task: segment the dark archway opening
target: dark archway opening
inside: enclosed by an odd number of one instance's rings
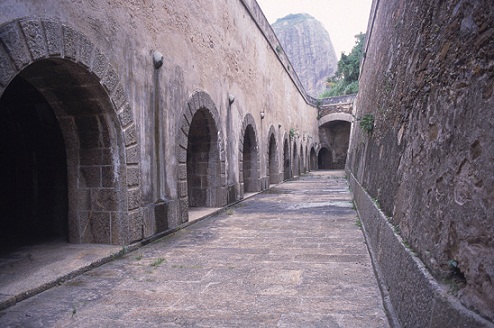
[[[259,189],[258,162],[257,147],[254,129],[253,129],[252,125],[248,125],[246,129],[244,134],[243,147],[243,159],[242,168],[243,174],[244,192],[255,192],[259,191]]]
[[[68,239],[68,227],[67,164],[64,140],[56,117],[52,109],[44,97],[31,84],[18,75],[9,85],[0,99],[0,212],[0,242],[2,247],[37,243],[47,239],[58,238]]]
[[[299,166],[300,168],[300,172],[301,174],[306,172],[305,168],[304,153],[302,145],[300,147],[300,162]]]
[[[211,113],[206,108],[201,108],[195,113],[190,126],[190,132],[188,137],[187,156],[187,177],[188,201],[190,207],[213,207],[215,196],[216,198],[217,187],[220,182],[220,168],[219,153],[217,145],[217,130]]]
[[[350,122],[337,120],[339,121],[332,121],[325,124],[319,128],[321,143],[327,146],[331,154],[331,158],[327,165],[329,169],[344,169],[346,162],[350,136],[351,124]]]
[[[276,139],[274,134],[271,134],[269,141],[269,150],[268,159],[269,163],[268,167],[269,181],[270,185],[278,182],[278,169],[277,154]]]
[[[289,179],[291,176],[291,171],[290,173],[291,168],[290,157],[290,153],[288,144],[287,140],[284,141],[283,152],[283,157],[284,161],[283,165],[284,179],[285,180]]]
[[[323,147],[323,148],[320,149],[318,156],[318,169],[331,169],[332,158],[332,154],[331,153],[328,149]]]

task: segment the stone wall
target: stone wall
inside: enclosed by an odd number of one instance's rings
[[[396,257],[395,266],[383,273],[383,280],[403,326],[430,327],[431,321],[426,320],[424,326],[414,325],[401,303],[411,301],[397,296],[404,289],[409,288],[408,296],[422,288],[405,278],[404,257],[417,256],[444,290],[449,291],[448,297],[456,297],[467,308],[490,320],[494,320],[494,156],[494,56],[494,6],[492,1],[428,1],[422,0],[402,1],[381,0],[374,1],[360,83],[360,90],[356,101],[357,117],[372,114],[375,119],[373,130],[369,134],[356,126],[352,133],[351,150],[347,168],[394,228],[396,238],[410,249],[408,253],[398,252],[388,255],[386,262]],[[366,231],[377,231],[369,234],[375,252],[385,251],[383,247],[396,247],[381,243],[384,232],[383,223],[371,212],[362,210],[362,204],[358,204]],[[493,326],[478,318],[470,327]],[[417,312],[430,317],[431,313],[423,309]],[[456,309],[450,317],[462,317]]]
[[[221,206],[240,199],[244,193],[243,170],[248,170],[248,190],[266,189],[270,182],[279,182],[283,176],[285,159],[293,160],[293,146],[305,150],[319,144],[316,103],[306,95],[286,56],[275,51],[279,43],[255,1],[169,1],[149,0],[138,2],[120,1],[21,1],[7,0],[0,3],[0,97],[17,76],[32,84],[47,101],[58,121],[66,145],[68,177],[68,239],[73,242],[91,242],[125,244],[150,237],[188,221],[188,206]],[[288,142],[288,151],[283,146],[292,128],[301,134],[297,142]],[[187,167],[196,157],[208,162],[197,162],[197,168]],[[245,132],[248,128],[248,147],[243,147]]]

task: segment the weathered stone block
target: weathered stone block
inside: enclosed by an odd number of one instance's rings
[[[102,150],[100,149],[86,149],[80,152],[81,156],[79,157],[81,166],[82,165],[90,166],[93,165],[99,165],[103,164],[102,161]]]
[[[143,215],[142,226],[143,232],[143,236],[144,238],[148,238],[154,235],[156,232],[155,220],[154,215],[154,204],[153,204],[146,206],[142,211]]]
[[[111,212],[91,212],[88,220],[89,220],[92,243],[111,244]],[[84,235],[84,239],[86,238]]]
[[[91,210],[92,199],[91,190],[92,189],[71,189],[73,190],[69,190],[69,198],[73,203],[70,204],[71,207],[80,211]]]
[[[122,106],[126,100],[126,97],[125,92],[123,86],[119,83],[118,83],[114,92],[111,98],[114,104],[115,108],[119,108],[122,107]]]
[[[95,51],[96,51],[93,60],[91,68],[91,70],[101,81],[103,78],[105,73],[108,66],[108,61],[105,55],[102,54],[100,50],[96,48]]]
[[[124,128],[134,122],[134,117],[132,109],[128,103],[125,103],[122,108],[118,115],[119,115],[120,122],[122,126]]]
[[[134,145],[132,146],[126,147],[126,163],[129,164],[138,164],[139,162],[139,155],[140,157],[139,151],[139,147],[138,145]]]
[[[183,123],[190,125],[192,122],[192,120],[193,116],[189,107],[190,106],[185,106],[184,110],[183,111],[183,117],[184,117],[186,122]]]
[[[138,188],[132,188],[134,189],[130,189],[127,191],[128,207],[129,210],[136,209],[140,206],[140,197],[141,199],[140,189]]]
[[[179,197],[186,197],[187,195],[187,181],[179,181],[178,183],[178,187]]]
[[[20,21],[20,25],[24,33],[27,44],[33,59],[36,60],[43,58],[47,56],[46,46],[44,36],[43,29],[40,21],[34,20],[24,20]]]
[[[173,199],[168,202],[168,212],[167,216],[168,222],[168,228],[174,228],[181,224],[181,218],[179,214],[179,200],[177,199]]]
[[[186,163],[187,159],[187,150],[181,146],[177,146],[177,161],[180,163]]]
[[[89,211],[80,211],[78,214],[78,220],[77,220],[79,228],[77,231],[73,231],[73,233],[78,235],[74,235],[74,238],[80,242],[81,243],[91,243],[93,242],[93,238],[91,230],[91,223],[90,218],[91,212]]]
[[[80,35],[77,33],[71,28],[67,26],[63,25],[62,28],[63,37],[64,49],[64,56],[71,59],[76,60],[77,56],[77,51]]]
[[[105,75],[103,79],[102,78],[102,83],[106,90],[111,94],[116,87],[118,83],[118,77],[117,73],[113,67],[109,64]]]
[[[129,211],[128,213],[129,227],[129,239],[130,243],[141,240],[143,237],[143,221],[142,214],[140,209],[136,209],[138,210]]]
[[[43,25],[45,29],[46,40],[47,50],[49,56],[59,56],[62,54],[63,44],[62,27],[60,23],[51,21],[43,21]]]
[[[132,145],[137,143],[137,132],[135,126],[133,124],[124,130],[125,140],[125,145],[128,146]]]
[[[10,56],[14,62],[17,69],[20,69],[27,65],[31,60],[29,57],[29,55],[22,32],[19,29],[17,23],[11,23],[0,28],[0,37],[1,41],[4,45]],[[2,77],[3,72],[0,75]]]
[[[181,122],[180,123],[181,129],[186,136],[188,136],[190,129],[190,124],[185,117],[186,116],[182,116]]]
[[[111,189],[92,189],[91,192],[91,200],[92,198],[91,209],[94,211],[117,211],[120,205],[121,199],[121,195],[119,191]]]
[[[105,188],[113,188],[116,190],[120,190],[118,181],[119,177],[119,176],[118,172],[116,172],[113,166],[103,166],[101,167],[102,183],[102,187]]]
[[[101,168],[97,166],[81,166],[80,168],[79,181],[79,188],[94,188],[101,187]]]
[[[125,245],[129,243],[129,220],[127,212],[111,212],[111,236],[110,234],[111,240],[111,244],[118,245]]]
[[[218,193],[216,202],[218,207],[222,207],[228,204],[228,195],[227,188],[225,187],[220,187],[222,188],[218,188]],[[226,182],[225,184],[222,186],[226,186]]]
[[[136,187],[139,185],[140,179],[140,172],[138,166],[127,166],[127,186],[130,187]]]
[[[184,163],[180,163],[178,166],[178,177],[179,181],[182,181],[187,179],[187,165]]]
[[[154,217],[155,221],[156,233],[162,232],[167,230],[168,228],[168,204],[165,202],[161,202],[156,204],[155,203],[154,212]]]
[[[97,148],[99,145],[99,123],[97,117],[87,116],[85,117],[76,117],[74,122],[78,131],[78,135],[80,136],[80,140],[82,148],[86,149],[91,148]]]
[[[15,71],[12,65],[13,64],[10,60],[9,56],[1,49],[0,50],[0,84],[5,87],[6,87],[15,74]]]
[[[188,222],[189,219],[188,214],[189,202],[188,197],[184,197],[186,198],[181,198],[179,201],[180,214],[181,222],[182,223]]]
[[[94,48],[94,46],[87,37],[83,36],[81,36],[79,44],[80,47],[79,52],[79,58],[78,58],[81,64],[88,68],[91,66],[92,55]]]
[[[180,130],[178,133],[177,140],[177,144],[182,148],[187,149],[188,145],[188,138],[183,131]]]

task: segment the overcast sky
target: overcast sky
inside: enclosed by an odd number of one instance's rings
[[[265,15],[270,23],[274,23],[277,19],[285,16],[291,13],[307,13],[311,15],[321,22],[329,33],[332,42],[338,59],[340,58],[341,52],[349,53],[355,44],[355,40],[354,36],[360,32],[366,32],[370,9],[372,0],[257,0]]]

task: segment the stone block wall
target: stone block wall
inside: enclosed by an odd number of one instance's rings
[[[413,283],[405,278],[404,257],[416,256],[441,287],[465,306],[490,321],[494,320],[494,123],[494,3],[488,0],[470,1],[430,1],[420,0],[402,1],[381,0],[374,1],[361,71],[360,90],[356,101],[357,117],[372,114],[375,120],[373,130],[369,133],[357,127],[353,128],[350,155],[346,167],[386,216],[377,220],[372,213],[360,212],[375,252],[394,250],[390,255],[400,258],[396,267],[383,270],[384,280],[389,289]],[[385,217],[391,223],[399,237],[412,251],[405,254],[394,246],[371,240],[385,233]],[[400,304],[409,300],[399,298],[392,300],[403,326],[415,326],[400,308]],[[480,320],[468,327],[493,326]],[[410,286],[410,291],[419,291],[418,286]]]
[[[136,3],[118,0],[114,2],[90,1],[83,3],[66,0],[26,1],[5,0],[0,5],[0,99],[14,78],[20,77],[31,83],[47,101],[57,119],[64,138],[67,156],[68,186],[68,239],[72,242],[93,242],[125,245],[179,226],[188,220],[188,207],[195,205],[217,207],[236,201],[243,196],[241,143],[246,127],[244,119],[248,116],[254,129],[255,152],[250,179],[251,191],[267,188],[270,174],[275,182],[282,182],[285,137],[292,128],[307,137],[297,143],[297,147],[307,148],[309,141],[318,144],[317,110],[315,101],[306,95],[286,56],[275,51],[279,43],[256,2],[251,0],[189,1],[146,0]],[[211,143],[191,157],[189,138],[193,135],[203,136]],[[207,126],[203,132],[191,131],[192,121],[196,113],[204,113],[201,123]],[[269,138],[272,134],[275,140],[276,164],[269,164]],[[195,168],[188,164],[188,159],[198,163]]]

